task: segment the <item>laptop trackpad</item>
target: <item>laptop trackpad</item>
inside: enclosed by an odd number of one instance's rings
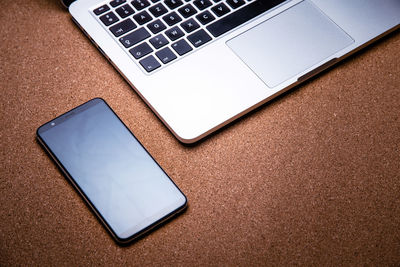
[[[318,63],[354,42],[354,40],[311,3],[307,1],[303,1],[274,17],[262,23],[234,38],[227,41],[227,45],[266,83],[268,87],[274,87]]]

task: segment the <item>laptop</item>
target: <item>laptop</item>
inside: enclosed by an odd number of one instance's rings
[[[114,66],[179,141],[192,144],[334,64],[386,34],[397,29],[400,21],[400,0],[203,0],[77,0],[70,5],[69,10],[75,22]]]

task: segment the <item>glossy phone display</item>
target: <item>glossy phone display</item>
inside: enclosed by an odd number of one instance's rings
[[[37,133],[38,140],[42,144],[112,235],[120,244],[129,242],[185,208],[187,203],[186,197],[107,104],[104,100],[96,98],[62,115],[38,128]]]

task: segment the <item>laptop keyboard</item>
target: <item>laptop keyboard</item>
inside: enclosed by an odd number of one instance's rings
[[[285,1],[284,0],[159,0],[113,0],[108,3],[94,9],[93,12],[102,24],[107,27],[110,32],[114,37],[142,67],[148,73],[172,63],[178,58],[200,48],[205,44]]]

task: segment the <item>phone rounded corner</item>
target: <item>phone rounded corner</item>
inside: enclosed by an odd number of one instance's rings
[[[115,234],[112,235],[112,236],[115,242],[120,246],[126,246],[133,242],[136,238],[137,237],[132,237],[122,238],[118,236]]]
[[[94,101],[95,102],[100,102],[107,103],[104,98],[100,97],[95,97],[93,98],[88,102]]]
[[[36,139],[40,138],[40,132],[43,125],[42,125],[38,127],[35,132],[36,136]]]
[[[41,133],[42,133],[47,130],[45,129],[47,124],[46,122],[45,124],[43,124],[36,129],[36,139],[41,140]]]
[[[186,195],[182,192],[182,193],[184,200],[183,204],[182,204],[180,209],[182,213],[183,212],[188,208],[188,200]]]

